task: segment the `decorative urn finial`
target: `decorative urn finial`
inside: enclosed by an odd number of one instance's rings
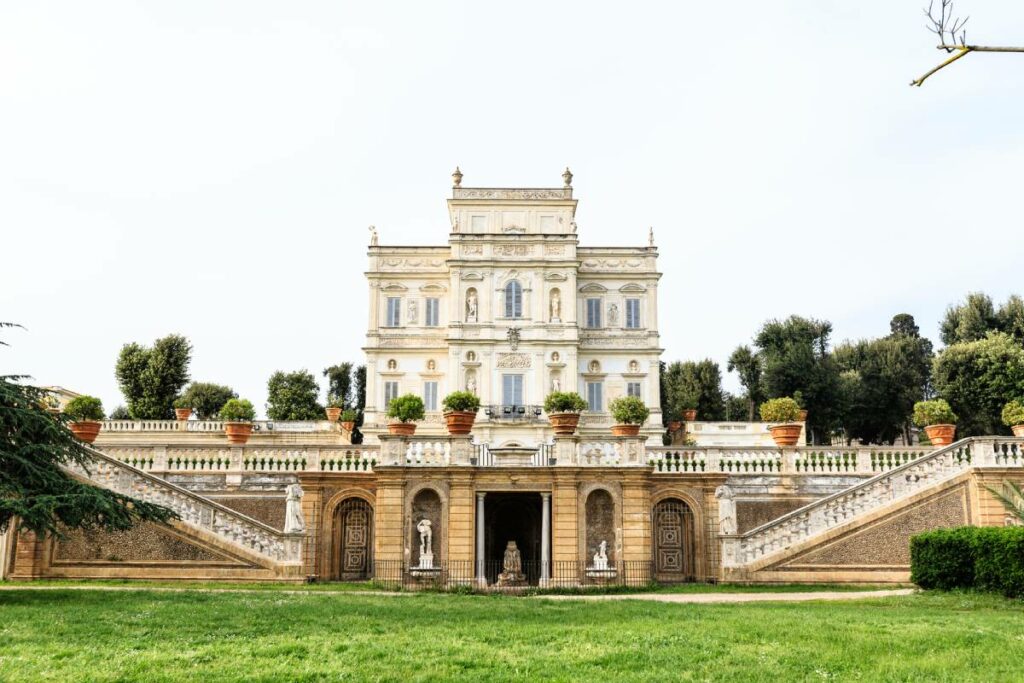
[[[461,183],[463,175],[458,166],[452,174],[453,186],[455,188],[461,187]]]
[[[564,183],[564,188],[570,188],[572,184],[573,174],[567,166],[562,176]]]

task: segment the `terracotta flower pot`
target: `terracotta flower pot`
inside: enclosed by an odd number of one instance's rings
[[[340,407],[327,407],[325,411],[327,419],[331,422],[336,422],[339,420],[342,410]]]
[[[640,425],[632,424],[616,424],[611,427],[612,436],[633,437],[638,437],[640,430]]]
[[[229,443],[239,445],[244,445],[249,439],[251,435],[253,426],[251,422],[226,422],[223,424],[225,433],[228,439]]]
[[[87,420],[81,421],[71,422],[69,426],[75,437],[82,441],[90,444],[95,441],[101,429],[101,423],[97,421]]]
[[[565,412],[561,413],[555,413],[549,414],[549,420],[555,435],[571,435],[575,433],[580,419],[580,413],[572,412]]]
[[[450,435],[465,435],[470,434],[476,417],[476,411],[451,411],[444,414],[445,419],[448,431]]]
[[[938,425],[930,425],[925,427],[925,431],[933,446],[949,446],[953,441],[955,436],[956,426],[951,424],[940,424]]]
[[[769,430],[773,439],[778,447],[789,447],[797,445],[802,431],[802,425],[797,423],[791,424],[783,424],[770,426]]]
[[[412,422],[392,422],[388,424],[388,430],[390,434],[401,436],[413,436],[416,430],[417,425]]]
[[[681,429],[683,424],[682,421],[676,420],[672,420],[667,423],[667,428],[669,432],[673,433],[677,432]]]
[[[193,412],[191,408],[174,408],[175,413],[177,421],[187,421],[190,417]]]
[[[799,411],[798,420],[800,422],[806,422],[808,415],[808,411],[806,410],[801,410]]]
[[[697,409],[687,409],[682,411],[683,420],[687,422],[694,422],[697,418]]]
[[[1024,438],[1024,424],[1018,424],[1020,425],[1015,425],[1011,427],[1013,433],[1015,437]]]
[[[352,432],[355,427],[355,421],[341,421],[341,426],[344,431]]]

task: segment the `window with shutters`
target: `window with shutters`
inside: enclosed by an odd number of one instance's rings
[[[637,329],[641,327],[640,318],[640,300],[637,298],[630,298],[625,301],[626,307],[626,328],[633,329]]]
[[[438,384],[436,381],[429,381],[424,383],[423,396],[425,410],[430,411],[437,411],[437,406]]]
[[[387,297],[387,311],[386,326],[392,327],[396,327],[400,326],[401,314],[401,297]]]
[[[586,386],[587,394],[588,410],[592,412],[601,412],[603,409],[603,382],[587,382]]]
[[[506,374],[502,376],[502,404],[508,406],[519,406],[523,405],[523,375],[519,374]]]
[[[386,381],[384,384],[384,407],[386,410],[391,401],[398,396],[398,381]]]
[[[627,396],[642,398],[641,391],[641,382],[628,382],[627,385]]]
[[[505,318],[518,318],[522,317],[522,287],[518,281],[512,280],[505,286]]]
[[[434,327],[439,326],[439,299],[435,298],[426,298],[425,315],[424,325]]]
[[[589,328],[601,328],[601,318],[602,300],[599,298],[588,298],[586,301],[586,326]]]

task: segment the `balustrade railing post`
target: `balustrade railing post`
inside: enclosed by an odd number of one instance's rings
[[[322,456],[320,447],[315,447],[306,451],[307,461],[305,471],[319,471]]]
[[[225,478],[226,485],[230,487],[240,487],[242,482],[242,475],[244,468],[244,456],[245,446],[238,445],[230,448],[228,471]]]
[[[792,474],[797,473],[796,462],[800,454],[800,447],[782,449],[780,456],[780,465],[779,472],[782,474]]]
[[[385,466],[390,465],[405,465],[405,455],[407,448],[407,438],[397,435],[383,434],[378,437],[381,444],[381,455],[380,464]]]
[[[554,438],[554,456],[556,460],[556,466],[568,465],[572,465],[576,463],[576,458],[580,437],[575,435],[567,436],[556,435]]]
[[[153,458],[152,471],[161,473],[165,473],[167,469],[167,449],[165,445],[158,445],[153,448]]]
[[[720,449],[714,448],[707,448],[706,451],[707,463],[706,467],[708,472],[720,472],[722,459]]]
[[[858,447],[856,451],[856,455],[855,472],[859,474],[872,474],[873,472],[871,458],[871,448]]]
[[[450,452],[450,464],[458,466],[468,466],[473,453],[472,437],[469,435],[464,436],[453,436],[449,437],[451,451]]]
[[[1000,465],[994,441],[984,440],[974,438],[968,444],[971,454],[971,460],[973,465],[983,467],[990,467]]]

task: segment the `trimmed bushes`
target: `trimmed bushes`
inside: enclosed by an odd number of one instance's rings
[[[1009,597],[1024,596],[1024,527],[962,527],[953,529],[941,529],[920,534],[911,538],[911,580],[922,588],[947,590],[972,588],[1002,593]]]

